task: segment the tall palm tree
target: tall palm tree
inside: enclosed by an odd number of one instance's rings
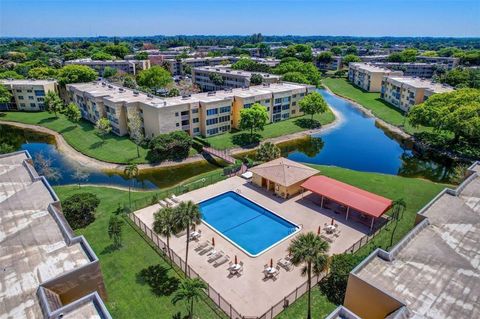
[[[189,318],[192,319],[194,310],[194,302],[199,300],[202,295],[203,291],[207,286],[201,279],[197,278],[192,279],[186,278],[180,285],[179,289],[175,293],[172,299],[172,302],[174,305],[180,301],[184,301],[189,309]]]
[[[131,180],[131,184],[129,186],[129,204],[131,208],[131,188],[133,185],[134,180],[132,179],[135,177],[137,177],[139,172],[138,167],[136,164],[128,164],[124,169],[124,175],[125,175]]]
[[[393,240],[396,229],[398,224],[398,220],[402,218],[403,217],[403,213],[406,209],[407,206],[405,201],[401,198],[394,201],[393,200],[392,207],[392,212],[391,216],[394,220],[395,222],[394,227],[391,234],[390,247],[393,245]]]
[[[174,209],[170,207],[166,207],[161,209],[154,214],[154,219],[153,228],[154,232],[165,237],[166,237],[166,241],[168,254],[171,263],[171,257],[169,241],[170,237],[177,232],[177,228],[178,226],[176,222],[175,217]]]
[[[308,275],[308,306],[307,319],[311,319],[311,282],[312,272],[317,275],[326,270],[328,265],[328,257],[326,254],[329,248],[329,244],[313,232],[309,232],[305,234],[301,234],[291,241],[288,251],[291,256],[292,263],[297,266],[303,263],[302,275]]]
[[[200,224],[201,220],[201,214],[198,205],[197,205],[191,201],[181,202],[175,209],[175,217],[179,230],[186,230],[187,234],[186,243],[185,268],[185,272],[187,275],[188,263],[188,256],[190,236],[190,229],[191,225]]]

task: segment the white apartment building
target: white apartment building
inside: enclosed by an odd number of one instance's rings
[[[102,76],[106,67],[114,68],[120,71],[131,74],[135,75],[139,72],[143,70],[149,69],[151,65],[149,60],[93,60],[89,58],[84,59],[80,59],[65,61],[66,65],[76,64],[77,65],[84,65],[90,67],[98,72],[100,76]]]
[[[226,132],[232,128],[237,128],[240,120],[240,110],[249,107],[256,102],[260,103],[267,108],[270,122],[275,122],[304,114],[299,109],[298,101],[315,88],[311,86],[289,83],[278,83],[255,86],[245,89],[238,89],[195,94],[190,96],[161,98],[101,82],[67,84],[68,99],[79,106],[83,118],[94,123],[101,117],[105,117],[109,119],[112,125],[112,131],[118,135],[128,135],[128,117],[135,112],[142,118],[144,133],[147,138],[151,138],[159,134],[182,130],[192,135],[212,136]]]
[[[316,58],[315,59],[315,64],[319,70],[329,70],[336,71],[341,69],[342,67],[342,57],[340,56],[332,56],[332,59],[328,62],[321,61]]]
[[[236,62],[240,59],[238,57],[230,56],[221,56],[217,57],[193,57],[181,59],[166,59],[165,62],[166,66],[173,76],[181,76],[185,75],[185,65],[192,69],[197,67],[208,66],[214,66],[219,65],[225,63],[231,64]]]
[[[453,69],[459,65],[460,60],[459,58],[451,57],[437,57],[421,56],[417,56],[416,58],[416,62],[427,63],[439,65],[443,65],[449,70]]]
[[[349,63],[348,79],[350,82],[366,91],[371,92],[380,92],[382,87],[382,81],[384,76],[402,76],[404,72],[400,71],[395,71],[370,64],[360,62],[356,63]]]
[[[213,66],[209,67],[197,67],[192,70],[192,81],[200,87],[202,91],[215,91],[227,89],[244,88],[251,86],[251,79],[252,75],[257,74],[262,77],[262,83],[275,83],[280,82],[281,76],[266,73],[242,71],[240,70],[234,70],[226,66]],[[221,82],[216,82],[214,77],[221,79]]]
[[[51,91],[57,92],[57,82],[53,80],[43,80],[27,79],[23,80],[7,79],[5,80],[0,80],[0,84],[6,87],[12,95],[12,100],[8,103],[0,103],[0,110],[3,111],[11,110],[26,111],[41,111],[45,109],[44,100],[46,94]]]
[[[389,69],[391,70],[402,71],[404,76],[407,76],[423,78],[431,78],[435,75],[436,71],[446,70],[446,66],[442,64],[413,62],[411,63],[387,62],[379,62],[375,63],[371,63],[376,66]]]
[[[413,105],[422,103],[429,97],[434,94],[441,93],[450,92],[454,90],[452,87],[444,84],[435,83],[429,80],[411,77],[406,77],[388,76],[383,79],[381,94],[381,98],[391,104],[403,111],[408,112]]]

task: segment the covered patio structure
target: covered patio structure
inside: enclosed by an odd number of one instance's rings
[[[345,219],[353,218],[365,224],[369,224],[370,230],[373,229],[375,220],[381,217],[385,212],[389,210],[392,205],[392,200],[339,181],[325,176],[312,176],[300,186],[304,189],[321,196],[320,206],[330,209],[338,213],[345,213]]]
[[[297,194],[302,190],[301,185],[308,178],[319,173],[319,171],[302,164],[293,161],[282,157],[272,161],[259,165],[250,169],[253,175],[252,178],[252,183],[271,191],[273,191],[276,195],[286,199]]]

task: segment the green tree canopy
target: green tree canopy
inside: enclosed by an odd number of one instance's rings
[[[6,71],[0,72],[0,79],[10,79],[8,78],[15,79],[24,79],[24,76],[19,74],[16,72],[12,70],[8,70]]]
[[[95,211],[98,206],[100,202],[99,198],[95,194],[91,193],[79,193],[69,197],[65,199],[62,203],[63,210],[65,217],[70,225],[74,229],[81,228],[85,227],[91,223],[95,220]]]
[[[263,130],[265,125],[268,123],[269,117],[266,107],[265,107],[258,103],[254,103],[250,108],[245,108],[240,111],[240,129],[245,130],[250,130],[250,138],[253,143],[253,133],[259,130]]]
[[[342,60],[342,64],[345,66],[348,66],[350,62],[351,63],[356,62],[361,62],[361,60],[358,56],[351,54],[344,56]]]
[[[91,59],[94,60],[115,60],[116,58],[116,56],[103,51],[97,51],[91,55]]]
[[[110,122],[107,118],[103,117],[102,116],[96,123],[95,128],[96,134],[100,136],[103,140],[104,139],[106,135],[110,133],[112,129]]]
[[[239,70],[243,70],[253,72],[261,72],[268,73],[270,72],[270,68],[268,65],[262,64],[252,60],[252,59],[248,57],[244,57],[244,58],[239,59],[236,63],[232,64],[232,69]]]
[[[81,65],[67,65],[60,69],[58,73],[58,77],[59,83],[63,85],[71,83],[77,83],[88,82],[93,81],[98,78],[98,73],[90,67]]]
[[[446,131],[454,134],[454,142],[458,142],[461,137],[473,141],[480,141],[480,89],[462,89],[451,92],[433,95],[423,103],[415,106],[409,113],[409,119],[411,124],[415,126],[421,125],[425,126],[432,127],[437,131]]]
[[[136,60],[147,60],[148,58],[148,53],[146,52],[140,52],[136,54],[135,57]]]
[[[250,82],[251,85],[260,85],[263,81],[263,79],[262,75],[255,73],[251,75]]]
[[[330,51],[335,55],[341,55],[342,53],[342,48],[338,46],[334,46],[330,48]]]
[[[108,66],[104,68],[103,75],[104,78],[109,78],[115,76],[118,72],[117,68],[109,67]]]
[[[0,103],[9,103],[13,97],[11,93],[5,86],[0,84]]]
[[[74,103],[69,103],[65,108],[63,111],[63,114],[72,122],[77,123],[81,118],[81,112],[78,106]]]
[[[109,238],[113,241],[113,245],[115,249],[121,246],[122,238],[122,230],[123,222],[119,217],[115,215],[111,215],[108,226],[108,234]]]
[[[141,86],[151,89],[155,92],[160,88],[164,88],[173,81],[170,73],[165,69],[159,66],[154,66],[150,68],[142,71],[141,71],[137,77],[137,83]]]
[[[312,92],[306,96],[299,102],[300,110],[304,113],[310,115],[311,115],[311,121],[313,121],[313,116],[316,114],[322,113],[327,111],[328,110],[328,106],[323,97],[320,93],[316,92]]]
[[[322,52],[316,57],[317,61],[324,63],[330,63],[332,60],[333,55],[332,52],[331,52],[325,51],[327,52]]]
[[[389,55],[388,60],[390,62],[415,62],[418,51],[415,49],[406,49],[401,52],[396,52]]]
[[[189,279],[191,278],[186,278],[180,285],[179,289],[175,293],[172,299],[172,303],[176,304],[179,302],[183,302],[186,304],[188,311],[188,318],[191,319],[193,318],[194,310],[194,303],[201,299],[204,292],[202,290],[207,289],[207,285],[199,278]]]
[[[274,74],[284,75],[287,73],[295,72],[300,73],[308,80],[307,84],[318,86],[321,81],[321,75],[319,71],[316,66],[312,63],[306,63],[293,58],[294,59],[288,59],[284,60],[276,67],[272,70]]]
[[[119,44],[110,44],[104,47],[103,51],[107,53],[108,54],[115,56],[121,59],[122,59],[128,54],[131,52],[130,47],[125,43],[121,43]]]
[[[28,76],[29,78],[40,79],[44,79],[55,78],[57,75],[58,70],[50,67],[35,67],[37,68],[33,68],[28,71]]]
[[[303,84],[308,83],[310,82],[306,75],[300,72],[288,72],[284,74],[283,73],[282,80],[284,81]]]
[[[50,113],[54,113],[56,118],[57,117],[57,113],[62,112],[64,108],[64,106],[63,102],[56,92],[50,91],[45,95],[44,102],[44,103],[46,110]]]
[[[440,82],[445,83],[451,86],[458,88],[473,88],[480,89],[480,69],[468,68],[456,68],[447,72],[439,77]]]
[[[280,157],[281,155],[281,151],[279,147],[278,147],[274,144],[270,142],[265,142],[260,145],[256,152],[256,156],[257,160],[262,161],[268,162]]]
[[[175,131],[173,132],[164,134],[160,134],[151,139],[149,143],[149,158],[151,161],[158,162],[165,160],[179,160],[187,158],[191,147],[193,142],[192,137],[183,131]]]

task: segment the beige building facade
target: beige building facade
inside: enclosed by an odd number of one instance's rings
[[[94,60],[88,58],[84,59],[81,59],[65,61],[65,65],[82,65],[90,67],[98,72],[101,77],[107,67],[116,69],[122,72],[131,74],[135,75],[139,72],[143,70],[149,69],[151,65],[150,60]]]
[[[44,100],[45,97],[48,92],[57,92],[57,82],[53,80],[35,80],[31,79],[21,80],[0,80],[0,84],[6,87],[12,95],[12,100],[8,103],[0,103],[0,111],[5,111],[10,110],[17,111],[41,111],[45,109]]]
[[[433,82],[429,80],[411,77],[404,77],[388,76],[383,79],[381,94],[382,99],[403,111],[408,112],[412,106],[422,103],[430,96],[434,94],[454,91],[452,87],[442,84]]]
[[[388,76],[402,76],[404,72],[400,71],[393,71],[388,69],[365,63],[359,63],[349,63],[348,79],[350,82],[364,90],[370,92],[380,92],[382,87],[382,83],[383,77]]]
[[[67,84],[68,102],[74,102],[79,106],[83,118],[95,123],[102,117],[108,118],[112,126],[112,132],[120,136],[129,134],[128,124],[131,114],[137,113],[141,119],[145,136],[151,138],[159,134],[182,130],[193,136],[201,135],[207,137],[227,132],[234,128],[238,128],[241,110],[249,107],[255,103],[259,103],[266,107],[269,117],[269,122],[275,122],[302,115],[298,103],[305,95],[315,89],[313,86],[288,83],[283,82],[250,87],[245,89],[237,89],[203,93],[185,96],[162,98],[102,82]]]

